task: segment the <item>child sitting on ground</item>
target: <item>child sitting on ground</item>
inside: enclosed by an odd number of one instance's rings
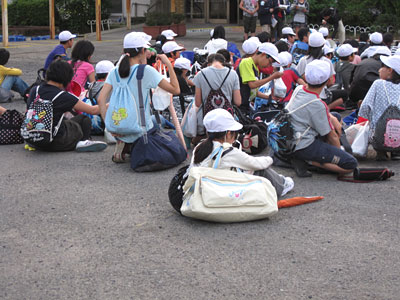
[[[213,163],[211,153],[219,147],[223,147],[224,149],[228,149],[222,157],[219,166],[220,169],[239,169],[247,173],[267,178],[276,190],[278,197],[286,194],[293,189],[294,185],[292,178],[281,175],[270,168],[273,162],[272,158],[268,156],[264,156],[254,157],[247,154],[239,149],[231,146],[236,140],[239,130],[244,126],[235,121],[232,115],[224,109],[219,108],[211,111],[205,116],[203,121],[207,132],[207,139],[200,143],[194,150],[190,167],[196,166],[205,167],[211,167]]]
[[[8,91],[12,90],[17,92],[23,97],[25,92],[28,88],[28,84],[19,77],[22,75],[22,70],[15,68],[9,68],[5,67],[9,59],[10,55],[9,51],[1,47],[0,52],[0,87]],[[0,102],[9,102],[12,98],[8,97],[4,97],[6,98],[0,99]]]

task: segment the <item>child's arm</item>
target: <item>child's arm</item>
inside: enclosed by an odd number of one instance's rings
[[[22,75],[22,70],[17,68],[10,68],[4,67],[0,69],[0,71],[4,76],[7,75],[18,76]]]
[[[0,116],[4,114],[5,113],[7,109],[3,108],[5,107],[0,106]]]
[[[260,156],[256,157],[248,155],[248,154],[236,148],[234,148],[231,152],[227,153],[222,159],[221,164],[238,168],[248,171],[253,171],[262,170],[267,168],[271,166],[274,160],[269,156]]]

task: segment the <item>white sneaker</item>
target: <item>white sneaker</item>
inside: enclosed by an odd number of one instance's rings
[[[101,151],[107,148],[107,144],[103,142],[99,141],[86,140],[84,141],[79,141],[76,146],[76,151],[81,152],[94,152]]]
[[[284,182],[284,186],[281,196],[283,196],[293,189],[294,187],[294,182],[292,178],[290,177],[285,177],[284,180],[285,180]]]

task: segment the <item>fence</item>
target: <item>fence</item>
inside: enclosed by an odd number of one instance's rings
[[[363,33],[365,32],[367,33],[374,32],[390,32],[394,33],[395,31],[394,27],[391,25],[385,27],[378,25],[374,25],[367,27],[355,26],[345,25],[345,31],[350,32],[352,32],[356,37],[357,33]],[[318,29],[322,26],[318,24],[308,24],[309,27],[314,29]],[[330,26],[328,30],[333,31],[333,26]]]
[[[107,26],[108,30],[110,30],[110,25],[112,24],[112,20],[110,19],[104,19],[106,20],[101,20],[101,25],[102,29],[100,30],[104,31],[105,30],[104,27],[105,23]],[[96,20],[89,20],[88,19],[87,24],[90,25],[91,31],[92,34],[93,32],[93,25],[96,26]]]

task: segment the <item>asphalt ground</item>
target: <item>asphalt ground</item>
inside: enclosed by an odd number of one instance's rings
[[[23,145],[0,146],[0,299],[400,299],[399,186],[399,176],[395,176],[386,181],[370,183],[349,183],[338,181],[334,175],[313,174],[313,178],[297,178],[291,169],[274,168],[285,175],[294,177],[295,188],[287,197],[322,195],[325,199],[316,203],[280,210],[277,215],[262,221],[232,224],[213,224],[181,217],[170,206],[167,195],[168,184],[178,168],[149,174],[134,173],[127,164],[114,164],[111,160],[113,146],[100,153],[48,153],[24,150]],[[31,83],[56,41],[10,43],[11,58],[8,65],[20,68],[24,71],[23,79]],[[117,60],[122,50],[122,40],[126,31],[121,29],[103,33],[103,42],[92,41],[96,48],[93,61],[104,59]],[[208,31],[189,33],[185,38],[178,38],[187,48],[202,47],[208,39]],[[399,162],[360,161],[362,167],[389,167],[399,174]],[[227,38],[240,46],[241,32],[233,29],[227,31]],[[3,106],[24,111],[23,100],[17,100]]]

